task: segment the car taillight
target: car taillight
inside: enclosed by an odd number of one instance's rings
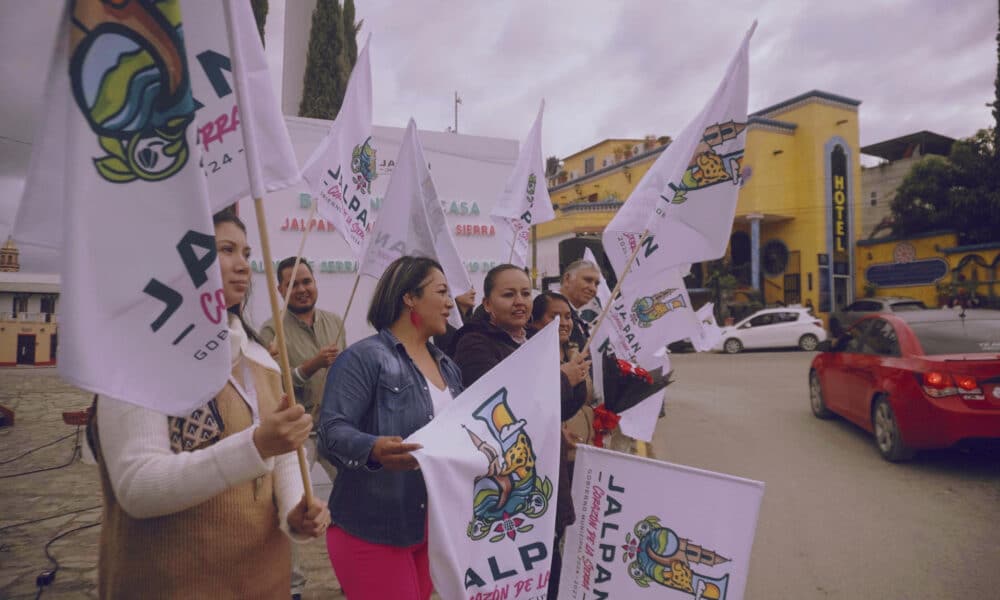
[[[958,395],[958,390],[954,384],[951,377],[946,373],[935,371],[922,374],[922,388],[927,395],[936,398]]]
[[[922,374],[922,388],[927,395],[936,398],[941,398],[951,396],[960,396],[964,399],[971,400],[984,400],[984,394],[975,377],[966,375],[952,375],[945,372],[932,371]]]

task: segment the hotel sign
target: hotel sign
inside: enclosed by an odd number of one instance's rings
[[[835,256],[846,254],[849,246],[848,229],[849,208],[848,203],[848,177],[846,156],[841,146],[836,146],[831,153],[830,159],[831,163],[832,205],[831,221],[833,237],[833,251]]]

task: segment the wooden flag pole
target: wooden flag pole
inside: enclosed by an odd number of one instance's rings
[[[253,132],[255,125],[251,105],[253,100],[244,77],[238,75],[243,57],[234,8],[234,0],[225,0],[223,4],[228,35],[232,43],[233,83],[237,104],[241,115],[240,132],[243,139],[248,177],[253,198],[267,281],[267,287],[278,345],[278,355],[283,385],[289,403],[295,402],[294,389],[285,340],[283,324],[279,308],[273,260],[267,230],[262,198],[265,192],[262,176],[262,171]],[[304,446],[299,446],[296,450],[306,503],[311,506],[313,500],[313,493]]]
[[[311,228],[307,225],[303,231],[303,233],[289,280],[289,285],[286,291],[281,308],[281,314],[278,316],[283,319],[294,285],[295,278],[304,250],[304,246],[309,232]],[[309,218],[309,223],[317,213],[318,201],[312,202]]]
[[[290,403],[295,402],[294,393],[294,388],[289,361],[281,312],[278,303],[277,287],[270,283],[276,281],[262,198],[254,197],[254,205],[256,214],[265,270],[265,276],[268,282],[267,286],[276,337],[279,363],[283,385]],[[300,445],[296,450],[300,472],[302,478],[306,504],[311,505],[313,501],[313,494],[304,447]]]
[[[591,343],[599,330],[600,326],[610,309],[616,297],[620,291],[623,281],[628,274],[642,245],[649,235],[648,228],[641,236],[613,290],[612,290],[609,300],[603,308],[583,348],[588,350]],[[641,457],[649,457],[647,443],[641,440],[636,440],[636,454]]]
[[[346,347],[346,339],[345,332],[348,315],[356,293],[360,279],[360,264],[359,266],[359,271],[355,279],[342,319],[342,323],[341,330],[338,334],[338,340],[342,342]]]

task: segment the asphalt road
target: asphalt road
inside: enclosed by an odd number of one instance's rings
[[[653,449],[662,460],[763,481],[766,485],[752,556],[746,598],[753,600],[832,598],[855,599],[905,599],[1000,598],[1000,453],[964,453],[953,450],[924,452],[908,463],[894,464],[882,461],[869,434],[844,420],[820,421],[813,416],[808,405],[807,375],[812,352],[757,352],[737,355],[685,354],[671,356],[677,380],[667,391],[666,416],[658,426]]]

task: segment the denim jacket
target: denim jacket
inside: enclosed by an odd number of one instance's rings
[[[433,418],[433,407],[426,380],[397,338],[389,330],[385,329],[347,348],[335,361],[328,372],[318,429],[319,451],[340,469],[328,502],[333,522],[348,533],[370,542],[398,546],[408,546],[423,542],[425,535],[427,492],[420,471],[391,472],[369,462],[369,455],[378,436],[399,436],[405,438],[425,425]],[[427,345],[452,396],[456,398],[463,388],[461,374],[455,363],[431,344]]]

